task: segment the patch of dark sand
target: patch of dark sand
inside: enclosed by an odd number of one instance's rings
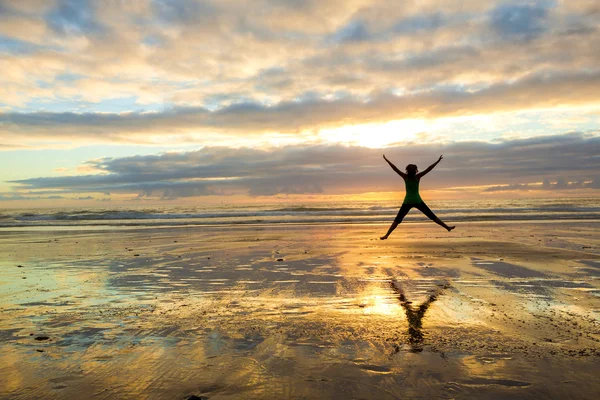
[[[0,329],[0,341],[5,341],[18,339],[18,337],[17,333],[22,331],[21,330],[23,329],[17,328],[13,329]]]
[[[580,281],[572,281],[557,279],[545,279],[543,280],[516,280],[506,281],[492,280],[489,282],[497,287],[509,292],[521,294],[538,296],[550,300],[555,298],[554,289],[587,289],[592,290],[596,288],[588,283]]]
[[[21,306],[25,306],[29,307],[36,306],[60,307],[67,306],[71,306],[75,304],[74,302],[70,301],[58,301],[54,302],[42,301],[34,301],[36,302],[32,302],[20,303]]]
[[[577,260],[578,263],[586,266],[587,267],[576,266],[575,268],[577,273],[573,275],[580,275],[596,277],[600,277],[600,262],[592,260]]]
[[[428,266],[423,266],[415,271],[424,277],[438,277],[457,278],[461,276],[459,270],[450,268],[449,269],[445,269]]]
[[[599,261],[589,260],[579,260],[578,262],[593,268],[600,270],[600,263]]]
[[[577,270],[577,271],[583,275],[586,275],[596,277],[600,277],[600,269],[581,268]]]
[[[62,347],[77,348],[83,349],[93,345],[93,344],[104,337],[103,333],[108,329],[106,328],[86,327],[82,327],[74,330],[69,330],[67,334],[63,335],[64,336],[56,340],[56,346]]]
[[[56,383],[61,383],[78,380],[79,378],[80,380],[82,376],[68,375],[66,376],[65,376],[54,378],[49,379],[49,382]]]
[[[476,258],[472,258],[472,263],[475,267],[483,269],[493,274],[508,278],[545,278],[549,276],[542,272],[521,266],[500,261],[493,261]]]
[[[288,260],[283,264],[266,257],[264,250],[250,251],[246,249],[232,249],[230,255],[224,259],[212,261],[204,257],[181,258],[163,257],[152,261],[159,267],[149,268],[149,264],[128,260],[123,260],[109,264],[109,271],[116,273],[110,276],[107,283],[113,290],[141,291],[147,293],[160,293],[177,291],[186,292],[190,290],[198,290],[206,293],[213,290],[224,291],[238,286],[242,283],[256,282],[262,285],[280,286],[284,283],[293,284],[297,291],[322,295],[335,295],[335,286],[326,284],[333,281],[329,278],[340,273],[337,264],[339,254],[306,257]]]

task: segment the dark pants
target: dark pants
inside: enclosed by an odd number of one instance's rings
[[[411,208],[415,207],[423,213],[430,219],[436,221],[437,217],[429,208],[424,202],[423,203],[411,204],[403,204],[400,209],[395,219],[395,222],[401,223],[403,219],[407,214]]]

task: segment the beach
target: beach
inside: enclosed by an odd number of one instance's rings
[[[462,222],[450,234],[433,223],[403,223],[386,242],[379,240],[389,223],[337,223],[252,225],[55,229],[48,227],[0,231],[0,399],[66,399],[88,397],[99,399],[186,399],[194,396],[212,399],[417,399],[444,398],[597,399],[600,385],[600,222],[592,220]]]

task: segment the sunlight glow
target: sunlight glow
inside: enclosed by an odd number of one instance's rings
[[[389,295],[374,295],[367,300],[367,306],[365,309],[365,313],[387,315],[394,315],[399,312],[399,308],[397,304],[393,302]]]
[[[320,131],[321,140],[350,145],[357,145],[370,148],[382,148],[396,143],[408,141],[417,141],[419,133],[426,131],[429,126],[428,121],[421,119],[406,119],[381,123],[376,123],[346,126],[329,129],[324,129]]]

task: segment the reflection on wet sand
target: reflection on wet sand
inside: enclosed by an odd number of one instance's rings
[[[430,305],[437,300],[438,296],[442,293],[442,289],[448,288],[449,284],[438,285],[442,288],[438,290],[433,294],[430,294],[425,302],[418,306],[416,310],[412,308],[412,302],[407,299],[399,283],[391,280],[390,285],[391,289],[398,295],[398,300],[405,311],[408,324],[408,334],[412,352],[419,352],[423,351],[422,342],[423,344],[424,336],[422,330],[422,321]],[[396,351],[399,351],[400,347],[396,347]]]
[[[100,399],[125,398],[185,398],[194,395],[217,399],[258,398],[501,398],[510,396],[524,398],[596,398],[600,356],[599,283],[591,273],[600,259],[596,254],[541,246],[529,235],[545,235],[548,226],[531,226],[521,238],[513,231],[492,241],[489,225],[470,227],[470,237],[434,238],[431,229],[414,225],[409,236],[382,243],[376,239],[380,227],[346,226],[280,227],[274,230],[258,230],[252,227],[114,232],[110,235],[94,233],[28,233],[0,237],[0,312],[0,398],[70,399],[88,395]],[[577,237],[586,226],[571,226],[563,235]]]

